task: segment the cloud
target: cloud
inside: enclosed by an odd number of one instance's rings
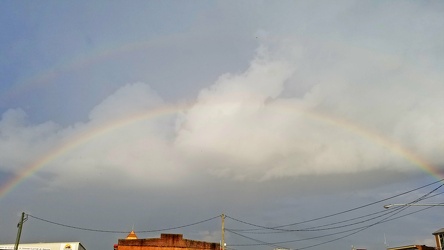
[[[149,111],[151,109],[165,104],[160,96],[146,84],[142,83],[126,84],[120,88],[114,93],[109,96],[94,108],[89,115],[89,119],[96,122],[99,121],[101,122],[105,120],[117,120],[126,117],[130,115]]]
[[[437,152],[442,152],[444,149],[444,137],[443,133],[444,121],[440,108],[444,103],[442,99],[438,97],[434,98],[426,98],[422,101],[415,104],[397,124],[394,130],[394,136],[400,140],[402,144],[408,147],[422,155],[430,162],[436,166],[443,166],[443,157]]]
[[[64,127],[51,122],[26,126],[26,114],[20,110],[10,110],[3,115],[0,130],[4,139],[1,143],[5,171],[29,165],[43,156],[59,150],[43,169],[59,176],[53,180],[53,185],[65,185],[68,178],[78,177],[83,183],[110,185],[114,179],[121,179],[120,186],[156,186],[175,185],[212,175],[220,178],[253,181],[266,181],[310,175],[353,174],[383,169],[395,171],[408,171],[415,168],[411,162],[390,147],[396,145],[416,152],[438,166],[442,165],[442,121],[439,108],[443,104],[439,95],[442,90],[436,79],[440,76],[418,70],[395,56],[375,53],[361,48],[348,47],[344,44],[327,42],[307,43],[291,38],[280,41],[271,39],[259,47],[256,56],[245,71],[237,74],[225,74],[208,87],[201,90],[193,105],[182,108],[181,112],[162,112],[175,104],[165,102],[147,83],[126,84],[93,108],[87,122],[81,122]],[[148,182],[146,176],[156,176]]]
[[[36,125],[27,124],[26,117],[26,113],[21,109],[10,109],[3,114],[0,123],[0,157],[2,170],[10,171],[13,172],[23,168],[27,163],[37,158],[47,150],[54,145],[58,137],[58,133],[61,128],[56,124],[50,121]]]
[[[90,183],[101,182],[104,186],[108,182],[119,179],[119,185],[128,186],[137,185],[168,185],[174,183],[183,171],[177,168],[175,153],[170,150],[169,143],[173,127],[173,117],[158,110],[166,105],[160,97],[147,84],[137,83],[125,85],[95,107],[90,114],[90,120],[86,123],[78,124],[66,131],[67,142],[80,140],[80,144],[51,163],[54,167],[54,171],[60,171],[71,176],[84,175]],[[146,181],[146,175],[155,176],[150,182]]]
[[[242,162],[253,167],[258,163],[262,163],[269,158],[270,150],[265,149],[264,140],[269,140],[270,145],[276,145],[282,139],[275,136],[272,131],[261,126],[257,126],[258,122],[274,124],[273,119],[267,121],[267,113],[265,103],[275,98],[281,93],[285,81],[291,74],[293,70],[290,64],[284,62],[274,61],[270,62],[265,58],[256,58],[246,72],[240,75],[224,75],[211,87],[201,91],[196,104],[187,111],[178,125],[178,134],[175,142],[176,146],[192,159],[202,159],[211,162],[229,163]]]
[[[26,125],[26,114],[21,110],[10,110],[4,114],[0,126],[0,130],[2,137],[0,144],[3,170],[12,170],[17,171],[34,166],[38,168],[42,167],[42,171],[57,174],[50,179],[52,186],[65,186],[74,179],[83,184],[92,184],[117,185],[113,180],[120,179],[119,184],[123,186],[145,185],[165,185],[170,184],[180,176],[181,170],[177,168],[176,158],[168,145],[174,126],[171,115],[159,113],[158,109],[165,105],[160,97],[146,84],[138,83],[125,85],[95,107],[91,112],[89,121],[74,124],[64,128],[51,122],[34,125]],[[148,173],[156,177],[147,183],[145,177]],[[39,163],[43,159],[43,165]]]
[[[411,108],[424,102],[431,103],[441,102],[437,92],[437,83],[433,77],[424,77],[424,72],[418,71],[395,56],[374,53],[364,49],[349,47],[339,43],[317,43],[305,44],[292,39],[272,45],[277,49],[271,52],[272,56],[261,55],[252,62],[250,68],[241,75],[223,75],[214,85],[201,91],[196,104],[186,112],[179,125],[176,146],[185,152],[190,161],[215,174],[240,180],[264,180],[290,176],[313,175],[322,175],[336,173],[352,173],[380,169],[411,170],[413,164],[406,159],[407,155],[400,155],[393,147],[410,149],[411,145],[402,144],[404,136],[394,132],[403,120],[411,115]],[[317,82],[305,86],[305,92],[290,94],[285,91],[299,85],[300,81],[308,78]],[[426,157],[433,155],[434,163],[440,166],[443,162],[442,156],[430,146]],[[431,116],[439,123],[433,128],[438,129],[441,119],[433,110],[422,109],[420,116]],[[315,75],[307,77],[306,72],[297,69],[317,62]],[[308,47],[304,53],[284,53],[297,51],[304,46]],[[324,57],[311,59],[315,50]],[[419,139],[419,134],[409,135]]]
[[[15,238],[15,229],[21,210],[57,222],[80,227],[119,230],[147,230],[184,225],[223,213],[260,225],[280,225],[323,216],[385,198],[433,181],[435,177],[416,173],[417,167],[393,147],[400,146],[442,169],[443,123],[441,112],[443,87],[443,4],[439,3],[328,1],[323,3],[306,1],[250,3],[243,1],[177,6],[173,8],[164,2],[143,8],[126,3],[112,6],[64,4],[34,8],[22,4],[5,6],[5,47],[1,85],[3,98],[0,114],[0,180],[4,183],[16,173],[32,164],[45,163],[36,173],[2,197],[1,241],[7,242]],[[25,225],[23,242],[46,242],[69,238],[82,241],[86,248],[105,249],[127,234],[106,234],[68,229],[30,219]],[[412,244],[411,239],[429,239],[432,232],[441,227],[434,216],[430,212],[412,215],[383,227],[391,246]],[[376,227],[361,234],[329,244],[328,248],[339,249],[352,245],[370,248],[384,247],[381,227]],[[220,219],[196,227],[173,230],[191,239],[219,242]],[[323,231],[293,235],[250,235],[262,241],[276,242],[323,235]],[[309,227],[380,211],[382,204],[375,204],[374,208],[307,224]],[[288,248],[301,248],[336,238],[332,237],[288,244]],[[424,190],[398,198],[396,202],[406,203],[428,192]],[[252,242],[227,233],[227,242],[231,244]],[[228,218],[226,228],[249,228]],[[408,229],[417,224],[428,225],[426,230]],[[137,235],[141,238],[158,237],[158,233]],[[180,100],[190,100],[187,106],[179,104]]]

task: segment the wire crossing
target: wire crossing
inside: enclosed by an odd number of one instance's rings
[[[379,211],[344,219],[342,215],[374,205],[378,205],[382,208],[379,204],[398,197],[403,196],[438,183],[441,184],[408,204],[415,204],[421,201],[440,195],[444,194],[444,192],[435,192],[444,186],[443,180],[439,180],[380,200],[372,202],[339,212],[315,218],[283,225],[273,226],[266,226],[251,222],[224,214],[216,216],[184,225],[166,228],[136,231],[136,233],[147,233],[167,231],[190,227],[208,222],[213,220],[222,218],[222,226],[221,233],[224,240],[224,233],[228,232],[230,236],[244,239],[245,244],[241,241],[231,241],[235,244],[224,245],[224,250],[239,250],[231,247],[243,247],[266,246],[296,250],[301,250],[323,245],[340,240],[359,233],[372,227],[432,208],[431,206],[408,213],[402,213],[411,206],[399,207],[387,210]],[[29,218],[54,225],[72,229],[101,233],[128,233],[128,231],[116,230],[109,230],[76,226],[47,219],[36,216],[30,214],[26,214]],[[292,233],[292,239],[284,238],[272,242],[245,235],[248,234],[282,234],[284,233]],[[224,218],[230,219],[234,222],[253,227],[240,229],[230,228],[224,228]],[[319,239],[326,238],[323,242],[314,242],[310,245],[299,247],[287,247],[282,244],[286,244]],[[328,218],[330,222],[316,225],[307,225],[304,227],[292,228],[290,227],[306,223],[320,221]],[[304,236],[303,232],[311,233]],[[325,233],[310,235],[319,232]],[[332,218],[336,219],[332,223]]]

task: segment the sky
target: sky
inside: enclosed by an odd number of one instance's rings
[[[140,238],[157,238],[162,233],[178,233],[189,239],[216,242],[221,241],[221,215],[225,214],[227,250],[272,249],[345,249],[358,248],[375,249],[416,244],[435,246],[433,232],[444,227],[441,207],[398,207],[385,210],[382,205],[397,203],[443,203],[444,166],[444,97],[444,3],[440,1],[45,1],[0,1],[0,199],[0,243],[14,243],[21,212],[29,214],[21,236],[22,243],[80,241],[86,249],[108,250],[134,228]]]

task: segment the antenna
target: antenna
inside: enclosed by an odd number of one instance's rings
[[[389,245],[387,242],[386,235],[384,232],[384,244],[387,249],[388,249]]]

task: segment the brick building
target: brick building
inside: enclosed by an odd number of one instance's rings
[[[114,245],[114,250],[220,250],[220,244],[194,240],[184,239],[182,234],[161,234],[160,238],[138,239],[137,235],[132,230],[125,239],[119,239],[118,244]]]
[[[387,250],[437,250],[433,247],[431,247],[423,245],[409,245],[407,246],[395,247],[391,248],[387,248]]]

